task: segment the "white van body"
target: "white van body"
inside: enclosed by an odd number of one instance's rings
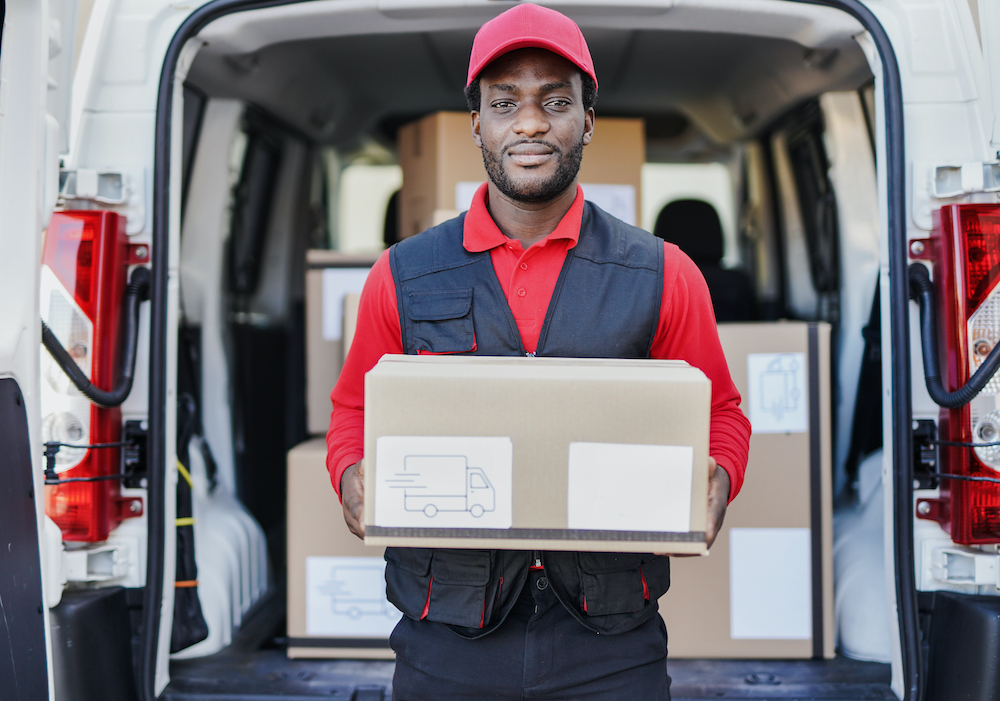
[[[39,579],[46,605],[34,626],[46,642],[47,667],[32,682],[56,700],[49,618],[83,552],[112,549],[125,569],[105,582],[142,591],[147,628],[138,661],[140,698],[156,699],[170,684],[170,641],[174,596],[178,334],[182,321],[202,327],[203,436],[218,467],[218,489],[206,487],[209,469],[198,450],[192,452],[196,520],[199,560],[209,639],[179,656],[197,657],[226,647],[252,605],[267,593],[270,580],[264,531],[238,501],[230,359],[223,280],[232,191],[246,137],[240,126],[254,89],[234,86],[228,94],[207,67],[199,75],[206,98],[187,186],[190,196],[183,216],[185,81],[200,59],[252,77],[256,53],[283,42],[363,36],[414,36],[446,31],[469,32],[512,3],[492,0],[94,0],[68,100],[76,5],[69,0],[5,0],[0,58],[0,315],[0,379],[16,380],[24,402],[34,494],[44,493],[39,368],[39,295],[42,234],[57,203],[60,170],[81,174],[120,173],[125,188],[121,203],[100,202],[89,192],[64,193],[58,207],[109,209],[127,216],[129,242],[149,244],[154,268],[153,304],[143,305],[135,387],[122,409],[123,418],[149,422],[151,478],[144,517],[125,521],[104,544],[65,548],[40,499],[34,500]],[[938,490],[914,490],[896,478],[914,450],[905,437],[913,420],[938,421],[939,409],[924,387],[916,303],[904,318],[907,242],[930,237],[934,211],[947,204],[1000,202],[988,174],[1000,158],[1000,4],[989,0],[830,0],[829,7],[790,0],[547,0],[545,4],[575,17],[585,34],[636,29],[780,39],[806,48],[805,63],[827,61],[848,38],[860,48],[873,79],[873,148],[858,126],[865,118],[862,100],[849,91],[819,91],[831,180],[838,196],[841,326],[835,462],[842,467],[848,450],[866,327],[878,278],[883,346],[881,487],[884,501],[884,573],[886,614],[893,692],[901,699],[919,699],[924,678],[918,668],[916,593],[943,590],[973,595],[1000,595],[998,548],[958,546],[937,523],[900,512],[901,499],[934,498]],[[773,133],[778,211],[744,211],[729,231],[782,226],[786,237],[787,311],[808,318],[824,305],[810,281],[804,226],[786,194],[795,190],[790,167],[780,159],[785,133]],[[760,113],[733,111],[727,123],[706,107],[699,127],[721,144],[748,142],[740,157],[752,165],[744,181],[752,201],[768,200],[752,170],[759,145],[749,137],[781,116],[787,87],[775,78]],[[267,276],[244,312],[251,321],[279,317],[290,293]],[[263,267],[287,268],[295,250],[269,239]],[[337,129],[341,114],[315,114],[307,138]],[[309,157],[303,145],[290,144],[282,167],[298,168]],[[781,271],[762,272],[757,292],[775,295]],[[288,100],[335,87],[331,84],[288,87]],[[972,563],[973,579],[952,577],[947,562]],[[762,238],[754,255],[774,266],[776,259]],[[935,178],[954,176],[958,189],[934,188]],[[260,90],[278,90],[274,83],[260,82]],[[900,566],[900,552],[913,557]]]

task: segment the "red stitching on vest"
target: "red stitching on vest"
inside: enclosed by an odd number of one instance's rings
[[[428,587],[427,598],[422,612],[419,620],[424,620],[428,615],[429,611],[429,607],[431,595],[431,589],[433,582],[433,577],[431,577]]]

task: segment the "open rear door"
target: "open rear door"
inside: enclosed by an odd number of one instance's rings
[[[46,557],[43,529],[43,488],[38,399],[40,330],[39,303],[40,250],[43,232],[55,202],[58,183],[59,121],[48,112],[58,89],[70,86],[50,84],[50,58],[60,53],[60,23],[50,21],[50,5],[72,19],[75,0],[0,0],[0,247],[0,544],[0,676],[0,695],[5,699],[29,701],[53,698],[51,655],[48,639],[48,605],[60,592],[43,592]]]

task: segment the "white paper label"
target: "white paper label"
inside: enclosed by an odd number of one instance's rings
[[[812,634],[811,561],[810,528],[732,528],[730,534],[731,639],[810,639]]]
[[[512,441],[506,437],[426,437],[384,436],[377,440],[376,461],[375,526],[391,527],[508,529],[512,526]]]
[[[569,445],[568,484],[568,528],[573,529],[628,531],[688,532],[690,528],[693,451],[691,446],[672,446],[576,442]]]
[[[385,597],[385,560],[375,557],[306,557],[306,633],[311,636],[358,638],[387,638],[402,615]]]
[[[631,185],[581,183],[585,198],[592,202],[611,215],[630,225],[636,225],[636,196],[635,187]]]
[[[592,202],[613,216],[631,225],[636,225],[636,196],[635,187],[631,185],[581,183],[585,199]],[[475,194],[483,182],[458,182],[456,186],[455,194],[457,211],[465,211],[469,209]]]
[[[322,272],[322,331],[324,340],[337,341],[342,338],[343,324],[344,299],[347,294],[361,292],[370,270],[369,268],[325,268]]]
[[[808,431],[808,396],[806,380],[806,357],[804,353],[761,353],[747,355],[748,381],[747,399],[753,433],[799,433]]]
[[[467,211],[470,207],[476,192],[483,182],[458,182],[456,185],[455,195],[456,203],[455,209],[460,212]]]

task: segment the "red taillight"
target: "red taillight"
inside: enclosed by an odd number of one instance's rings
[[[936,216],[934,272],[941,315],[941,349],[947,387],[952,392],[964,385],[1000,339],[1000,205],[962,204],[943,207]],[[941,500],[921,516],[940,521],[956,543],[967,544],[1000,543],[1000,484],[950,479],[941,479]],[[958,409],[941,410],[940,436],[947,441],[962,443],[992,443],[1000,441],[1000,378],[998,374],[971,403]],[[968,477],[1000,478],[1000,447],[978,448],[947,446],[940,451],[942,473]]]
[[[118,380],[121,317],[128,262],[125,220],[116,213],[93,210],[56,213],[52,216],[43,247],[41,305],[42,317],[93,384],[100,389],[111,389]],[[42,407],[44,440],[83,445],[120,442],[122,427],[120,408],[98,408],[75,389],[52,358],[42,350]],[[46,486],[46,512],[62,530],[64,540],[100,542],[125,518],[142,512],[123,508],[119,480],[103,480]],[[121,448],[84,449],[62,448],[57,456],[56,469],[60,479],[99,477],[120,472]]]

